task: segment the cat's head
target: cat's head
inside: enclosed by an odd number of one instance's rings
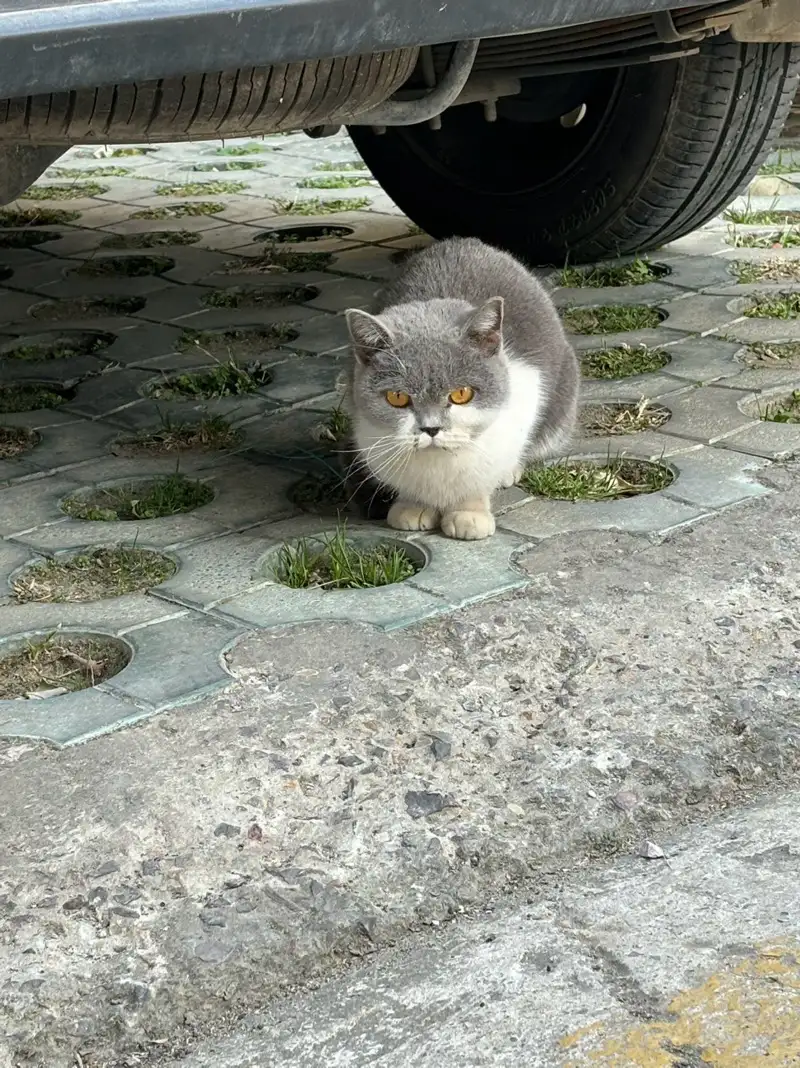
[[[466,446],[498,417],[506,402],[509,386],[508,364],[503,344],[503,299],[495,296],[477,309],[459,300],[433,300],[392,306],[377,316],[351,309],[346,314],[354,354],[353,399],[356,411],[371,423],[414,449],[441,448],[453,451]]]

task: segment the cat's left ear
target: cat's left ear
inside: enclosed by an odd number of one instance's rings
[[[356,358],[363,364],[368,364],[377,352],[391,349],[392,341],[391,334],[378,318],[366,312],[356,309],[347,309],[345,315],[353,347]]]
[[[502,343],[502,330],[504,310],[504,301],[502,297],[498,296],[488,300],[471,315],[466,326],[466,334],[471,343],[487,356],[494,356],[500,351]]]

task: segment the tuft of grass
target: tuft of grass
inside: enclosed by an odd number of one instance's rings
[[[155,194],[159,196],[189,197],[196,196],[217,196],[237,193],[247,189],[246,183],[231,181],[211,181],[203,182],[166,185],[155,188]]]
[[[254,237],[255,242],[266,242],[272,245],[305,243],[332,238],[341,238],[346,237],[354,233],[353,227],[344,226],[316,226],[312,224],[307,224],[294,227],[285,227],[265,232]]]
[[[36,186],[30,188],[19,198],[25,200],[69,200],[94,197],[108,192],[108,186],[92,182],[77,182],[63,185],[59,184]]]
[[[19,228],[43,226],[66,225],[76,221],[80,218],[80,212],[43,208],[26,208],[22,209],[0,209],[0,226]]]
[[[270,147],[263,143],[251,142],[244,145],[234,146],[226,146],[220,147],[214,150],[214,155],[232,157],[239,157],[258,154],[265,151],[271,151]]]
[[[800,361],[800,342],[772,343],[764,343],[756,342],[747,346],[745,358],[746,362],[752,366],[758,365],[763,366],[775,366],[785,361],[789,362]]]
[[[645,345],[634,346],[621,345],[604,349],[594,350],[580,354],[580,363],[582,375],[587,378],[596,379],[618,379],[657,371],[669,362],[669,356],[664,350],[650,348]]]
[[[607,265],[580,268],[567,266],[560,271],[556,281],[558,286],[573,288],[598,288],[642,285],[656,280],[666,274],[665,269],[654,266],[642,259],[638,258],[629,263],[615,266]]]
[[[787,227],[780,231],[768,234],[751,233],[747,232],[741,233],[731,226],[726,239],[727,243],[735,247],[770,248],[776,249],[800,246],[800,231],[793,227]]]
[[[731,269],[738,282],[742,284],[754,283],[762,281],[795,281],[800,280],[800,260],[783,260],[777,258],[760,262],[736,261],[731,265]]]
[[[297,187],[303,189],[328,189],[353,188],[367,186],[374,184],[372,179],[368,176],[345,175],[341,174],[316,177],[308,177],[298,182]]]
[[[165,400],[192,399],[207,399],[250,394],[272,381],[272,373],[269,368],[257,362],[241,365],[230,359],[206,371],[186,373],[167,378],[163,383],[158,383],[148,390],[148,396],[154,399]]]
[[[151,588],[166,580],[176,571],[174,562],[160,553],[133,547],[119,546],[113,548],[96,548],[70,557],[44,560],[25,569],[11,585],[15,602],[79,603],[95,601]]]
[[[348,540],[346,528],[341,524],[333,534],[324,536],[316,543],[303,539],[292,545],[286,544],[279,552],[274,571],[277,581],[292,588],[320,588],[330,590],[373,588],[401,582],[415,574],[417,568],[406,552],[396,545],[385,544],[369,547],[360,546]]]
[[[112,158],[124,158],[140,156],[156,152],[158,150],[153,147],[125,147],[115,149],[108,154]]]
[[[223,269],[226,273],[238,274],[245,273],[301,273],[325,270],[333,259],[332,253],[314,252],[295,252],[283,250],[276,246],[265,246],[264,252],[256,258],[250,257],[242,257],[226,262]]]
[[[51,340],[38,340],[28,344],[16,342],[13,347],[0,349],[0,358],[38,362],[65,359],[95,354],[108,348],[116,339],[115,335],[102,332],[76,332],[72,333],[68,332],[62,335],[40,335]]]
[[[318,292],[311,287],[303,286],[281,287],[259,288],[232,287],[226,290],[214,290],[203,296],[203,303],[211,307],[232,309],[288,306],[293,303],[303,303],[312,299]]]
[[[333,172],[362,171],[368,170],[366,165],[361,159],[356,160],[340,161],[328,161],[315,165],[314,171]]]
[[[632,403],[613,403],[582,406],[580,413],[580,423],[582,431],[589,436],[612,436],[634,434],[647,429],[656,429],[668,421],[671,414],[669,410],[661,405],[653,403],[645,397],[636,402]]]
[[[752,297],[750,305],[744,309],[744,315],[748,317],[761,318],[775,318],[784,320],[800,318],[800,293],[793,293],[789,292],[772,295],[766,294],[758,294]]]
[[[17,384],[0,386],[0,413],[15,413],[57,408],[68,399],[67,395],[53,386],[33,384]]]
[[[225,205],[220,202],[203,201],[190,203],[179,203],[158,208],[150,208],[141,210],[132,214],[131,219],[152,220],[159,220],[206,216],[218,214],[224,210]]]
[[[363,197],[354,198],[325,200],[318,198],[312,198],[296,200],[275,200],[274,205],[278,214],[283,215],[317,216],[356,211],[367,208],[371,202],[369,198]]]
[[[730,208],[723,212],[722,218],[731,223],[743,225],[757,225],[766,226],[770,225],[793,224],[800,222],[800,211],[771,209],[763,210],[752,210],[749,205],[740,209]]]
[[[172,475],[134,482],[124,485],[102,488],[65,498],[61,505],[63,511],[72,518],[89,521],[141,521],[189,512],[210,502],[214,496],[214,491],[207,483],[191,480],[177,473]]]
[[[34,229],[21,229],[5,232],[0,231],[0,248],[12,249],[31,248],[52,240],[58,240],[63,236],[60,232],[52,231],[45,231]]]
[[[177,346],[182,352],[195,347],[210,359],[241,359],[260,356],[264,351],[275,348],[295,340],[299,334],[296,323],[275,323],[256,327],[230,328],[218,330],[199,331],[184,329]]]
[[[800,159],[796,159],[790,152],[785,156],[782,150],[777,153],[777,159],[764,164],[759,170],[759,174],[766,175],[780,175],[788,173],[792,173],[800,171]]]
[[[166,257],[146,256],[116,256],[112,257],[97,257],[85,260],[79,266],[72,269],[69,273],[86,277],[141,277],[158,276],[172,269],[175,265],[175,261]]]
[[[152,431],[145,431],[117,443],[113,451],[119,455],[179,453],[189,451],[221,451],[233,448],[240,444],[244,436],[242,431],[231,426],[229,422],[219,415],[207,416],[195,422],[176,422],[168,415],[164,415],[160,429]]]
[[[30,316],[35,319],[54,322],[130,315],[142,309],[146,303],[145,297],[125,297],[107,296],[45,301],[33,306],[29,312]]]
[[[663,314],[658,308],[644,305],[609,305],[596,307],[569,307],[561,310],[561,317],[565,327],[569,332],[585,335],[625,332],[656,327],[664,318]]]
[[[773,403],[767,404],[760,416],[762,420],[773,422],[795,424],[800,423],[800,390],[794,390],[789,396]]]
[[[590,461],[565,459],[551,465],[538,464],[527,467],[518,484],[531,495],[563,500],[596,502],[631,497],[663,490],[673,481],[672,472],[662,464],[619,457],[601,464]]]
[[[147,233],[113,234],[103,240],[100,247],[116,249],[145,249],[166,246],[182,246],[195,244],[201,237],[200,232],[182,231],[152,231]]]
[[[76,178],[89,177],[93,178],[108,177],[123,177],[133,173],[130,168],[110,165],[90,168],[67,168],[63,167],[51,168],[47,171],[47,177],[66,178]]]
[[[28,641],[22,648],[12,653],[0,656],[0,700],[24,698],[39,692],[52,690],[74,692],[93,686],[115,675],[125,667],[128,661],[128,654],[123,644],[114,638],[54,633],[41,639]]]
[[[340,405],[330,411],[325,419],[316,425],[314,437],[322,441],[341,442],[349,436],[352,428],[352,422],[349,414]]]
[[[240,171],[257,169],[263,165],[263,161],[241,160],[233,159],[233,160],[202,163],[196,164],[191,167],[191,171],[199,173],[208,172],[217,172]]]
[[[23,428],[0,426],[0,459],[6,460],[11,459],[33,448],[41,439],[37,432]]]

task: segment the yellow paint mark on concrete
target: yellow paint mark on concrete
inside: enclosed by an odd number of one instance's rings
[[[635,1026],[622,1034],[616,1027],[599,1022],[565,1036],[561,1044],[568,1058],[564,1068],[671,1068],[681,1060],[681,1046],[714,1068],[798,1068],[800,1064],[800,945],[791,943],[755,947],[755,956],[728,970],[715,974],[700,986],[678,994],[668,1006],[668,1019]]]

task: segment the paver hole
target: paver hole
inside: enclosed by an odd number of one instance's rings
[[[13,269],[5,266],[0,266],[0,283],[5,281],[9,279],[13,276]]]
[[[774,249],[800,246],[800,232],[795,228],[790,227],[780,231],[768,234],[741,232],[737,231],[733,228],[730,229],[726,238],[726,242],[735,247],[770,248]]]
[[[271,382],[273,376],[270,369],[257,361],[241,365],[230,359],[210,368],[186,372],[158,380],[144,387],[144,394],[153,399],[164,400],[207,399],[251,394]]]
[[[645,305],[610,305],[594,307],[570,307],[562,309],[560,314],[565,328],[572,333],[585,335],[600,334],[612,334],[656,327],[666,318],[666,314],[657,307]]]
[[[618,265],[601,265],[585,267],[564,267],[556,277],[556,284],[561,287],[576,288],[599,288],[643,285],[655,281],[671,273],[670,268],[664,265],[651,263],[638,258],[629,263]]]
[[[745,305],[743,312],[745,316],[759,318],[795,319],[800,317],[800,293],[788,292],[775,294],[758,294],[752,297]]]
[[[23,228],[50,225],[65,225],[80,219],[80,212],[33,207],[27,208],[0,209],[0,227]]]
[[[209,484],[189,479],[179,474],[139,480],[117,485],[101,486],[79,491],[61,501],[61,508],[67,515],[80,520],[105,522],[124,521],[141,521],[190,512],[210,502],[214,496],[214,491]]]
[[[158,150],[154,147],[134,146],[116,148],[107,154],[112,158],[125,158],[145,155],[154,153]]]
[[[728,208],[722,215],[723,219],[734,224],[745,225],[764,226],[800,223],[800,211],[792,210],[753,210],[748,206],[741,208]]]
[[[81,634],[56,632],[36,634],[3,642],[0,657],[0,700],[54,697],[94,686],[118,674],[131,660],[132,652],[127,643],[108,635],[87,633]]]
[[[254,326],[204,331],[185,330],[178,341],[178,348],[183,351],[194,348],[213,359],[231,359],[236,360],[257,357],[265,352],[295,340],[300,334],[296,323],[277,323],[264,326]]]
[[[142,431],[132,437],[116,441],[112,447],[114,455],[126,455],[161,454],[191,451],[221,451],[233,448],[240,444],[244,437],[243,431],[234,427],[221,416],[211,415],[196,421],[176,421],[165,415],[158,429]]]
[[[783,260],[777,258],[758,263],[742,261],[735,261],[731,266],[731,272],[739,284],[750,284],[765,281],[775,282],[800,280],[800,260]]]
[[[50,167],[47,173],[49,177],[64,178],[76,178],[87,177],[91,178],[112,177],[124,177],[134,173],[130,168],[114,165],[92,167],[86,168]]]
[[[144,249],[165,246],[183,246],[196,244],[202,235],[198,232],[176,230],[172,231],[154,231],[142,233],[120,234],[114,234],[107,237],[101,242],[101,247],[115,249]]]
[[[202,163],[192,165],[191,170],[196,173],[207,172],[212,172],[219,173],[224,172],[253,170],[263,166],[265,161],[240,160],[234,159],[233,160]]]
[[[749,345],[742,351],[739,357],[746,365],[753,367],[800,367],[800,342],[757,342]]]
[[[175,267],[175,261],[166,257],[148,256],[121,256],[119,257],[99,257],[86,260],[69,272],[70,274],[88,277],[138,277],[159,276]]]
[[[143,209],[132,214],[130,219],[141,220],[159,220],[206,216],[218,214],[224,210],[225,205],[221,202],[196,201],[187,203],[179,203],[162,207]]]
[[[29,383],[0,386],[0,412],[9,413],[15,413],[48,409],[54,409],[75,397],[75,389],[65,387],[56,383]]]
[[[40,435],[35,431],[23,428],[0,426],[0,459],[10,459],[20,455],[35,447],[40,442]]]
[[[239,193],[247,189],[246,183],[233,181],[210,181],[204,182],[164,185],[155,189],[155,194],[159,196],[189,197],[198,196],[215,196]]]
[[[404,581],[422,569],[426,562],[424,555],[416,546],[388,539],[352,539],[343,525],[331,533],[316,538],[302,539],[283,545],[270,562],[272,576],[279,582],[292,588],[316,588],[328,590],[363,589],[388,585]]]
[[[19,337],[10,342],[0,345],[0,358],[37,362],[66,359],[98,354],[109,348],[116,340],[116,334],[100,331],[65,331],[61,332],[47,332],[31,336]]]
[[[70,200],[95,197],[108,192],[109,186],[93,182],[76,183],[35,186],[28,189],[19,199],[26,200],[37,200],[41,201],[58,200]]]
[[[260,142],[251,142],[243,145],[223,146],[215,149],[213,154],[219,156],[239,157],[258,154],[262,152],[271,151],[271,148],[265,144]]]
[[[320,198],[314,198],[291,200],[276,200],[274,204],[276,212],[283,215],[299,215],[306,216],[325,215],[357,211],[368,207],[371,202],[368,197],[356,197],[352,198],[324,200]]]
[[[670,363],[670,357],[666,351],[644,345],[632,346],[628,344],[604,349],[594,350],[579,354],[582,376],[592,379],[618,379],[656,371]]]
[[[291,227],[285,227],[267,231],[258,234],[252,239],[256,242],[272,242],[280,244],[286,243],[291,244],[336,238],[343,238],[347,237],[355,232],[352,227],[343,225],[327,226],[308,224]]]
[[[298,188],[305,189],[326,189],[353,188],[374,185],[374,181],[368,174],[360,175],[331,174],[326,176],[308,177],[300,180],[297,184]]]
[[[34,319],[53,322],[114,317],[130,315],[143,309],[146,304],[146,297],[136,297],[106,296],[71,299],[55,300],[39,303],[30,308],[29,315]]]
[[[764,421],[795,424],[800,423],[800,390],[795,390],[789,394],[775,401],[764,404],[759,407],[759,417]]]
[[[640,401],[633,403],[616,403],[583,405],[580,410],[579,421],[583,433],[588,436],[612,436],[634,434],[649,429],[655,429],[665,424],[671,418],[671,412],[665,407],[642,397]]]
[[[214,290],[203,297],[203,303],[211,307],[235,309],[288,306],[294,303],[308,302],[318,296],[319,290],[311,286],[275,287],[233,287],[221,290]]]
[[[19,229],[0,232],[0,248],[13,249],[22,249],[34,247],[49,241],[59,240],[63,236],[62,232],[31,229]]]
[[[642,460],[621,457],[605,462],[590,460],[578,460],[564,459],[550,465],[531,465],[525,471],[518,485],[532,495],[556,499],[575,501],[584,500],[593,502],[632,497],[662,490],[674,482],[673,472],[664,464]]]
[[[24,568],[12,579],[12,592],[17,603],[39,602],[58,603],[85,603],[119,596],[157,586],[176,572],[176,564],[168,557],[155,551],[120,545],[113,547],[101,547],[34,563]]]
[[[360,158],[355,160],[339,161],[328,161],[317,164],[314,168],[315,171],[334,172],[361,171],[367,171],[368,169],[365,163]]]
[[[287,251],[277,248],[266,248],[264,252],[257,257],[244,256],[228,261],[224,264],[223,271],[230,274],[263,273],[271,274],[312,272],[325,270],[330,264],[333,258],[332,253]]]

